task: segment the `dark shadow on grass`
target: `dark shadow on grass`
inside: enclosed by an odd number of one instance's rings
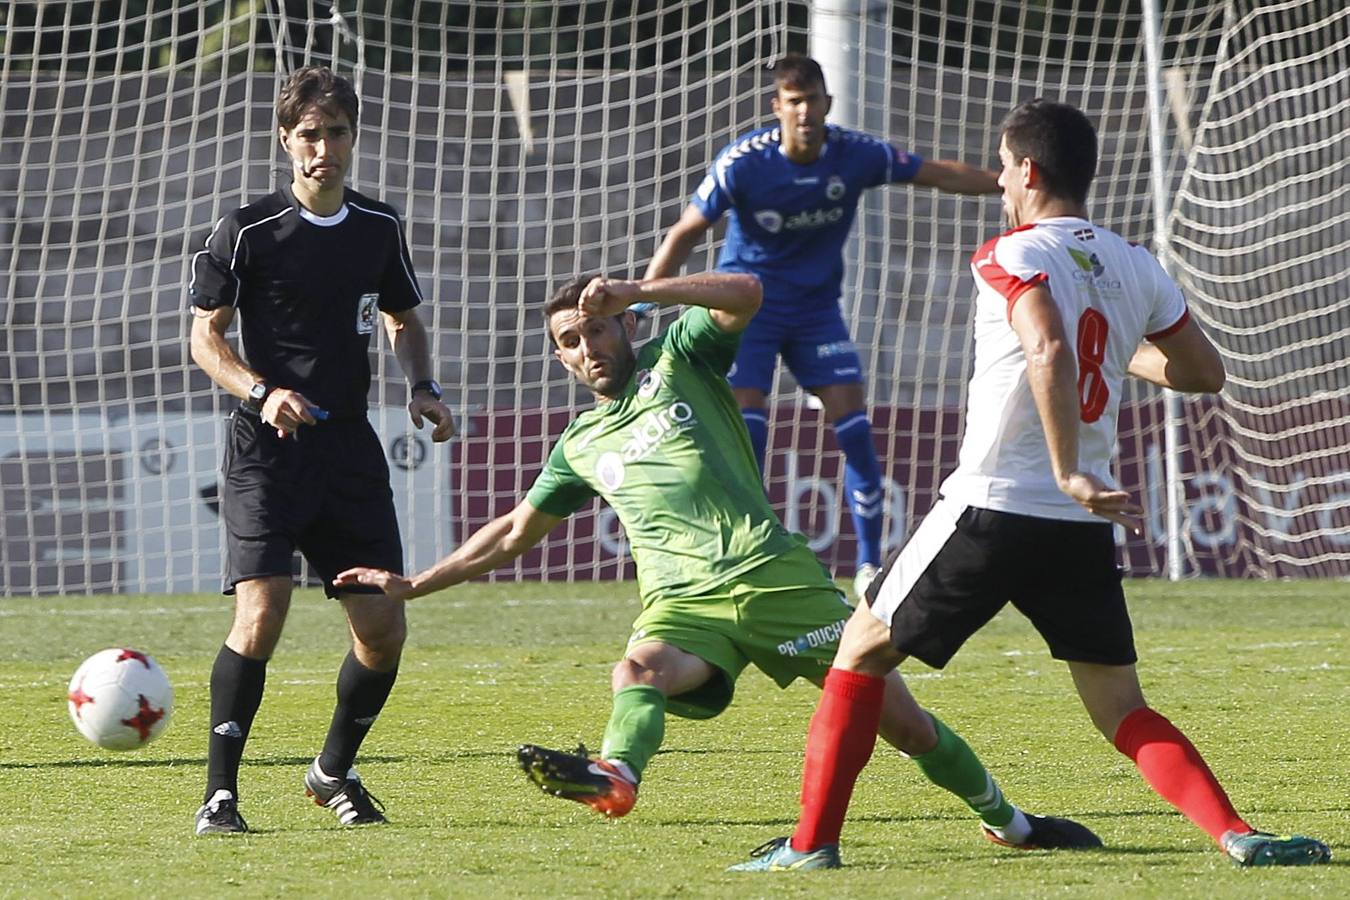
[[[0,769],[32,770],[76,768],[205,766],[207,762],[206,757],[180,758],[148,758],[126,755],[111,755],[104,757],[26,762],[0,762]],[[509,750],[449,750],[434,754],[394,755],[360,755],[358,764],[385,763],[402,763],[412,761],[432,762],[469,759],[498,760],[517,766],[513,748]],[[246,756],[244,766],[280,766],[309,765],[314,757]]]
[[[865,823],[887,825],[902,825],[910,823],[939,822],[948,823],[970,823],[973,828],[977,824],[975,818],[944,812],[910,814],[850,814],[846,821],[850,823]],[[767,817],[752,819],[717,818],[707,819],[662,819],[660,824],[680,827],[737,826],[793,827],[797,824],[796,819]],[[1135,816],[1146,817],[1168,817],[1176,814],[1165,811],[1128,811],[1117,813],[1072,813],[1074,819],[1111,818]]]
[[[925,849],[923,859],[925,863],[987,865],[990,859],[996,857],[999,865],[1017,865],[1038,866],[1047,861],[1069,860],[1087,862],[1105,857],[1117,857],[1123,862],[1126,858],[1172,856],[1196,859],[1218,853],[1210,848],[1189,849],[1172,846],[1156,847],[1140,846],[1099,848],[1088,850],[1045,850],[1023,851],[963,844],[940,850]],[[858,871],[896,871],[892,862],[855,862],[850,856],[845,842],[841,847],[847,869]],[[898,855],[905,853],[904,844],[898,840],[894,846]],[[868,853],[876,852],[877,844],[869,841]]]
[[[206,766],[206,757],[155,759],[132,757],[100,757],[79,759],[32,762],[0,762],[0,769],[36,770],[42,769],[147,767]],[[260,766],[308,766],[314,759],[310,757],[268,757],[246,758],[244,762],[245,767]],[[361,756],[361,763],[401,763],[408,759],[403,756]]]
[[[76,768],[204,766],[207,761],[205,757],[155,759],[133,756],[112,755],[104,757],[25,762],[0,762],[0,770],[9,769],[26,770]],[[384,763],[400,763],[415,761],[434,763],[458,760],[497,760],[516,768],[515,747],[508,749],[482,750],[448,750],[432,754],[421,753],[408,755],[360,755],[357,764]],[[313,757],[245,757],[244,766],[280,766],[307,765],[313,761]]]
[[[801,748],[787,749],[775,749],[771,750],[736,747],[720,747],[716,748],[663,748],[658,750],[656,756],[667,755],[673,756],[688,755],[728,755],[743,756],[766,755],[778,755],[800,759],[802,752]]]

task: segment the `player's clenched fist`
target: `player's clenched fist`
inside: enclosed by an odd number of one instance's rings
[[[600,317],[617,315],[625,311],[630,304],[639,298],[640,287],[638,282],[612,279],[602,276],[598,276],[590,281],[582,291],[578,299],[578,308],[585,316]]]

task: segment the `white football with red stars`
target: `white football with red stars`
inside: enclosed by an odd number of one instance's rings
[[[173,692],[166,673],[154,659],[144,653],[124,648],[112,648],[97,652],[82,663],[70,681],[68,692],[68,709],[75,726],[84,737],[98,746],[112,750],[134,749],[149,743],[165,730],[170,720],[173,703]]]

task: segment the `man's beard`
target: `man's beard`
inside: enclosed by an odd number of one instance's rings
[[[612,366],[613,374],[601,377],[591,384],[591,391],[607,399],[614,399],[623,389],[631,377],[636,363],[635,356],[630,350],[624,357],[616,357]]]

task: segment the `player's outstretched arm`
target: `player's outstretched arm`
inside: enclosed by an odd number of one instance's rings
[[[1060,314],[1049,289],[1043,285],[1029,289],[1017,301],[1012,310],[1011,323],[1020,340],[1027,362],[1027,377],[1041,420],[1055,476],[1061,490],[1090,512],[1140,533],[1142,526],[1142,508],[1132,501],[1127,491],[1109,489],[1093,475],[1079,470],[1078,432],[1080,415],[1076,360]]]
[[[1226,378],[1225,366],[1218,351],[1194,319],[1190,319],[1174,333],[1140,345],[1129,364],[1128,371],[1133,376],[1178,391],[1192,393],[1216,393],[1222,388]]]
[[[691,204],[686,207],[679,220],[669,231],[651,260],[644,275],[644,281],[674,276],[678,273],[711,224],[697,207]]]
[[[966,194],[981,194],[998,193],[1001,189],[998,184],[999,173],[958,162],[931,160],[925,160],[911,181],[915,184],[950,192]]]
[[[406,600],[426,595],[487,573],[515,559],[539,543],[562,519],[538,510],[525,499],[510,512],[499,517],[472,534],[452,553],[424,571],[410,577],[400,576],[384,570],[360,567],[346,570],[333,579],[337,587],[360,585],[379,587],[389,598]]]

